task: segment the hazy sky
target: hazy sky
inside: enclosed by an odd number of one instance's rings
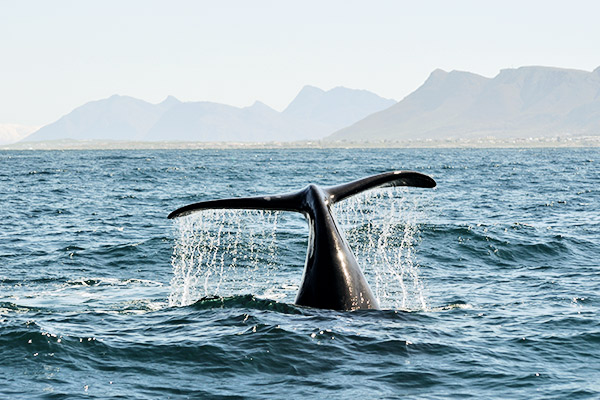
[[[348,1],[263,1],[259,0],[229,1],[152,1],[146,0],[54,1],[0,0],[0,123],[43,125],[54,121],[83,103],[117,94],[128,95],[156,103],[171,94],[183,101],[207,100],[245,107],[258,99],[278,110],[283,109],[306,83],[327,89],[339,86],[370,90],[382,96],[399,100],[418,87],[435,68],[465,70],[492,77],[501,69],[529,65],[541,65],[590,70],[600,66],[600,1],[506,1]]]

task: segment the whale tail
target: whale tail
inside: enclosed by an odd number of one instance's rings
[[[425,175],[410,171],[396,171],[371,176],[345,184],[321,188],[315,185],[310,185],[295,193],[280,195],[205,201],[184,206],[172,212],[168,217],[172,219],[205,209],[222,209],[226,208],[294,211],[304,213],[309,223],[309,236],[307,256],[302,280],[295,300],[296,305],[339,310],[378,309],[378,302],[371,290],[352,252],[337,226],[331,211],[330,206],[349,197],[370,189],[393,186],[407,186],[431,188],[436,186],[435,180]]]
[[[188,215],[197,211],[209,209],[253,209],[287,211],[307,213],[306,194],[308,190],[304,189],[294,193],[280,195],[212,200],[190,204],[177,209],[169,214],[167,218],[172,219]],[[367,190],[384,187],[405,186],[428,188],[436,187],[436,182],[428,176],[417,172],[409,171],[394,171],[371,176],[344,184],[321,188],[327,196],[327,200],[330,205]]]

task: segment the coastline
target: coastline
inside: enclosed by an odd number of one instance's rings
[[[579,148],[600,147],[600,136],[558,136],[554,137],[524,138],[496,138],[492,137],[472,139],[436,139],[401,141],[385,140],[381,141],[322,141],[266,142],[198,142],[164,141],[159,142],[141,141],[82,140],[62,140],[31,142],[20,142],[0,146],[0,150],[114,150],[137,150],[147,149],[151,150],[170,149],[176,150],[219,149],[288,149],[367,148],[508,148]]]

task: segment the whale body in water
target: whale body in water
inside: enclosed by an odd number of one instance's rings
[[[371,176],[344,184],[326,187],[311,184],[297,192],[279,195],[211,200],[187,205],[176,210],[168,215],[169,220],[206,209],[252,209],[289,211],[303,213],[307,219],[309,227],[308,250],[301,284],[294,303],[298,305],[326,309],[341,310],[378,309],[379,305],[360,268],[353,253],[336,223],[331,211],[332,205],[349,197],[370,189],[385,187],[404,186],[431,188],[436,187],[436,182],[429,176],[414,171],[394,171]]]

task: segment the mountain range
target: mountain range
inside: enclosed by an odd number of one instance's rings
[[[560,135],[600,135],[600,67],[591,72],[576,70],[534,66],[503,70],[492,79],[468,72],[435,70],[421,87],[390,108],[375,113],[329,136],[328,140],[365,141],[380,140],[466,139],[486,137],[509,138],[546,137]]]
[[[376,141],[446,140],[451,139],[555,137],[561,135],[600,136],[600,67],[591,72],[560,68],[531,66],[503,70],[495,77],[489,78],[468,72],[435,70],[419,88],[399,102],[380,97],[370,92],[339,87],[328,91],[306,85],[284,111],[279,112],[260,102],[243,108],[210,102],[182,102],[171,96],[157,105],[130,97],[118,95],[85,104],[51,124],[43,127],[24,139],[29,142],[62,139],[89,140],[163,141],[232,142],[289,142],[307,140],[367,142]],[[11,137],[18,137],[13,128]]]
[[[260,102],[255,102],[252,106],[241,108],[210,102],[182,102],[171,96],[158,104],[152,104],[132,97],[115,95],[109,98],[90,102],[77,108],[57,121],[43,127],[23,140],[28,141],[40,141],[64,139],[83,140],[171,141],[242,142],[287,141],[320,139],[373,113],[387,108],[396,103],[393,99],[385,99],[367,91],[339,87],[326,91],[310,86],[305,86],[284,111],[279,112]]]

